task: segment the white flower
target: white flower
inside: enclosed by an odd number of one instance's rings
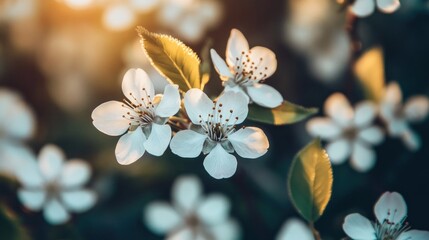
[[[358,213],[351,214],[346,217],[343,225],[343,229],[348,236],[353,239],[366,240],[425,240],[429,239],[429,231],[409,230],[411,228],[405,220],[407,216],[407,206],[402,196],[396,192],[385,192],[377,202],[374,208],[374,212],[377,220],[373,223]]]
[[[95,109],[92,113],[93,124],[97,129],[106,134],[112,136],[117,136],[122,135],[116,146],[115,152],[118,163],[126,165],[137,161],[147,150],[151,155],[159,156],[163,154],[168,146],[171,138],[171,127],[165,124],[171,116],[177,113],[180,107],[180,97],[177,85],[167,85],[164,91],[164,95],[155,95],[153,84],[146,73],[141,69],[130,69],[124,76],[122,84],[122,90],[127,99],[122,100],[125,102],[111,101],[102,104]]]
[[[194,176],[181,176],[175,182],[172,191],[173,205],[166,202],[155,202],[148,205],[144,211],[144,220],[149,229],[158,234],[167,235],[166,239],[171,240],[234,240],[239,238],[240,232],[239,226],[235,220],[229,217],[230,206],[230,202],[225,196],[218,194],[211,194],[206,197],[202,196],[202,189],[200,180]]]
[[[270,108],[277,107],[282,103],[283,99],[280,93],[274,88],[262,83],[274,73],[277,67],[277,62],[275,54],[270,50],[264,47],[258,46],[249,49],[249,45],[243,34],[238,29],[232,29],[231,34],[228,40],[226,52],[226,62],[220,57],[214,49],[211,49],[211,57],[216,70],[219,74],[225,87],[225,91],[242,92],[246,96],[248,101],[252,101],[259,105]]]
[[[385,13],[392,13],[396,11],[400,6],[400,4],[399,0],[356,0],[350,7],[350,11],[354,14],[359,17],[365,17],[370,15],[374,12],[375,8],[375,6],[377,6],[379,10]]]
[[[388,131],[391,136],[397,137],[401,137],[407,147],[411,150],[415,150],[419,149],[421,144],[419,136],[410,128],[408,123],[423,121],[429,112],[429,101],[428,97],[422,95],[410,97],[403,105],[402,102],[402,93],[400,87],[396,82],[391,82],[386,88],[384,96],[380,104],[380,114],[383,120],[386,122]]]
[[[32,111],[19,95],[5,88],[0,88],[0,172],[5,172],[14,174],[16,169],[21,165],[21,160],[27,158],[22,156],[29,156],[29,151],[21,143],[22,141],[31,137],[35,130],[35,120]]]
[[[41,149],[38,159],[38,163],[35,159],[22,167],[18,172],[18,178],[23,186],[18,192],[18,197],[24,206],[33,211],[37,211],[43,208],[43,213],[46,220],[52,224],[62,224],[69,220],[70,216],[68,211],[79,213],[87,210],[95,204],[96,200],[96,194],[91,190],[81,188],[89,179],[91,174],[91,170],[88,164],[82,160],[74,159],[64,162],[65,157],[61,149],[53,145],[47,145]]]
[[[276,240],[314,240],[314,237],[311,231],[307,225],[300,220],[298,219],[293,218],[286,221],[286,222],[282,227],[279,233],[276,238]]]
[[[243,94],[232,92],[226,92],[220,96],[217,102],[212,102],[205,93],[198,89],[191,89],[185,94],[184,103],[188,115],[193,124],[189,130],[183,130],[178,132],[171,141],[170,147],[173,153],[186,158],[193,158],[199,156],[202,151],[206,156],[203,164],[207,172],[213,177],[217,179],[230,177],[235,173],[237,165],[237,159],[231,154],[235,150],[237,154],[244,158],[256,158],[265,154],[269,146],[268,139],[261,129],[254,127],[245,127],[236,130],[235,125],[243,122],[247,116],[248,112],[248,107],[247,102]]]
[[[371,145],[380,144],[384,139],[384,133],[379,127],[371,125],[377,114],[377,109],[374,103],[368,101],[364,101],[356,105],[354,111],[345,96],[339,93],[335,93],[326,100],[324,108],[325,113],[331,118],[323,117],[317,117],[310,120],[307,124],[307,131],[313,136],[318,136],[323,139],[331,142],[325,147],[333,164],[338,164],[342,163],[351,156],[351,165],[358,171],[364,172],[369,170],[374,166],[376,158],[375,152],[371,149]]]

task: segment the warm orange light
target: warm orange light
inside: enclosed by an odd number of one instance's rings
[[[119,31],[129,29],[133,24],[135,20],[135,16],[133,11],[126,5],[114,5],[107,8],[104,13],[103,20],[105,27],[111,30]]]
[[[88,7],[92,4],[93,4],[93,0],[64,0],[64,3],[70,7],[73,8],[78,9],[82,9]]]

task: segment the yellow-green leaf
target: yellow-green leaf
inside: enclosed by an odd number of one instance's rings
[[[289,194],[291,201],[298,212],[309,222],[315,222],[323,213],[330,199],[331,195],[333,180],[333,176],[331,164],[328,156],[325,150],[321,146],[320,140],[316,138],[296,155],[291,165],[288,178],[288,182]]]
[[[249,110],[248,119],[259,122],[276,125],[282,125],[295,123],[305,119],[310,116],[316,114],[319,110],[316,108],[307,108],[285,101],[279,106],[273,109],[262,107],[255,104],[249,105]]]
[[[180,90],[185,92],[192,88],[201,88],[200,69],[200,61],[196,53],[190,48],[180,41],[168,35],[152,33],[142,27],[137,28],[138,33],[141,38],[144,50],[150,60],[152,65],[157,69],[159,73],[165,77],[171,82],[178,85]]]
[[[385,77],[383,57],[383,52],[380,47],[376,47],[369,50],[362,55],[356,62],[354,66],[354,71],[356,76],[363,88],[367,98],[376,102],[380,101],[382,97],[385,85]]]

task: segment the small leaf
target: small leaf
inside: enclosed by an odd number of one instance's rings
[[[383,53],[381,47],[376,47],[369,50],[362,55],[356,62],[354,66],[354,72],[363,88],[367,98],[376,102],[380,101],[382,97],[385,85],[385,77],[383,57]]]
[[[248,119],[259,122],[276,125],[282,125],[295,123],[305,119],[312,115],[316,114],[319,110],[316,108],[307,108],[285,101],[281,105],[273,109],[262,107],[255,104],[249,105],[249,110]]]
[[[14,214],[9,210],[4,207],[5,206],[0,205],[0,239],[15,240],[29,240],[30,238],[27,233],[25,229],[21,226],[18,220]]]
[[[200,88],[201,82],[199,69],[200,65],[200,60],[193,50],[180,41],[170,36],[161,34],[152,33],[142,27],[138,27],[137,30],[140,37],[141,37],[144,50],[150,60],[152,65],[157,69],[160,74],[167,78],[170,82],[179,86],[180,90],[185,92],[192,88]]]
[[[204,90],[205,85],[209,82],[210,78],[211,69],[211,65],[210,50],[213,44],[213,42],[210,38],[204,45],[201,51],[200,55],[202,59],[202,62],[200,66],[201,80],[200,89],[203,90]]]
[[[320,140],[316,138],[296,155],[291,165],[288,178],[288,182],[289,194],[291,201],[296,209],[302,216],[306,220],[311,223],[316,221],[323,213],[330,199],[331,195],[333,180],[333,176],[331,164],[328,156],[325,150],[321,148]]]

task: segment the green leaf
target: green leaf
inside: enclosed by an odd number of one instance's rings
[[[288,178],[288,182],[289,194],[291,201],[296,209],[302,216],[306,220],[311,223],[315,222],[323,213],[330,199],[332,190],[333,176],[331,164],[328,156],[326,152],[321,146],[320,140],[316,138],[296,155],[291,165]]]
[[[356,62],[353,69],[356,76],[359,82],[363,88],[367,99],[379,102],[383,96],[385,84],[385,78],[383,56],[383,50],[379,47],[374,47],[363,54]]]
[[[259,122],[276,125],[282,125],[295,123],[301,121],[318,112],[318,108],[307,108],[285,101],[279,106],[273,109],[262,107],[255,104],[249,105],[249,110],[248,119]]]
[[[152,65],[157,69],[159,73],[168,79],[172,83],[178,85],[180,90],[184,92],[192,88],[201,88],[200,67],[200,61],[196,53],[190,48],[180,41],[168,35],[152,33],[142,27],[138,27],[137,30],[140,37],[141,37],[144,50],[150,60]]]
[[[5,206],[0,205],[0,239],[15,240],[29,240],[30,238],[27,233],[25,229],[21,226],[18,220],[14,214],[9,210],[4,207]]]

